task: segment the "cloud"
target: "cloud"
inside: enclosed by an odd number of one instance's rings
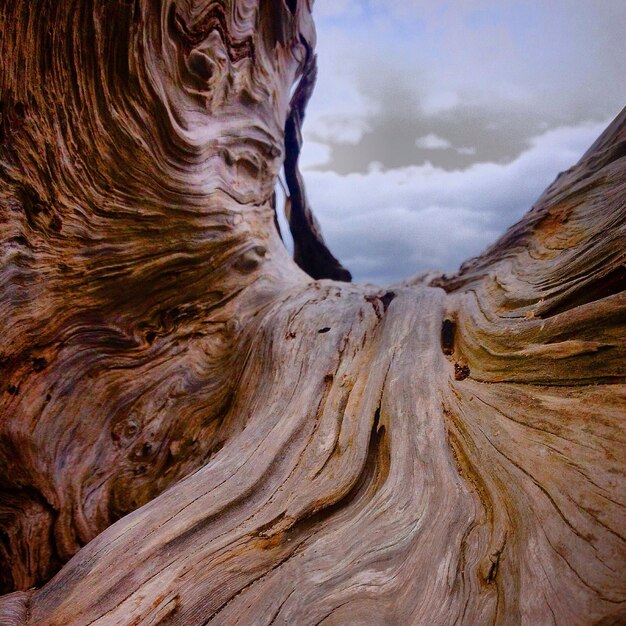
[[[607,122],[552,129],[531,139],[529,148],[509,164],[477,163],[463,170],[447,171],[429,164],[384,170],[380,165],[371,167],[368,172],[343,175],[330,171],[309,171],[305,173],[308,194],[331,249],[353,273],[356,280],[381,283],[393,282],[427,269],[455,270],[464,260],[479,253],[525,213],[559,171],[573,165],[606,126]]]
[[[448,140],[437,135],[433,133],[428,134],[418,138],[415,143],[418,148],[429,150],[438,150],[447,149],[453,146]]]
[[[350,36],[339,30],[332,46],[321,46],[318,53],[320,69],[316,86],[310,103],[306,112],[305,124],[303,130],[306,138],[336,145],[356,145],[371,129],[370,120],[380,113],[380,102],[366,94],[359,86],[357,67],[360,63],[357,57],[351,56],[346,52],[350,45]],[[336,63],[337,59],[343,57],[342,63]]]
[[[325,141],[339,145],[357,145],[366,133],[371,131],[371,127],[365,118],[366,111],[358,110],[351,114],[347,114],[319,115],[315,122],[314,131],[309,131],[309,135],[319,139]]]
[[[314,12],[316,17],[351,17],[359,15],[362,13],[362,5],[356,0],[316,0],[314,7]]]
[[[305,141],[303,144],[299,161],[300,170],[305,170],[326,164],[331,160],[331,149],[329,145],[323,143],[312,141]]]
[[[557,172],[573,164],[623,105],[626,91],[626,3],[622,0],[553,0],[545,2],[510,0],[316,0],[314,11],[318,32],[319,79],[305,118],[302,161],[308,193],[331,248],[361,280],[388,283],[429,268],[453,271],[463,260],[479,253],[527,211]]]
[[[529,147],[528,139],[543,129],[605,119],[620,112],[626,91],[626,38],[622,37],[626,20],[626,3],[620,0],[591,3],[586,0],[553,0],[549,3],[496,0],[357,0],[339,2],[330,15],[330,2],[315,4],[318,32],[319,77],[304,127],[305,136],[331,145],[331,158],[319,168],[342,172],[365,171],[372,160],[380,160],[387,169],[429,161],[450,171],[483,161],[510,162]],[[455,148],[475,148],[471,154],[468,150],[441,150],[435,155],[415,150],[414,138],[433,133],[448,140]],[[349,17],[349,11],[358,11],[358,17]]]
[[[426,116],[433,116],[450,111],[458,107],[462,103],[459,94],[453,91],[439,90],[424,94],[420,97],[420,106],[422,114]]]

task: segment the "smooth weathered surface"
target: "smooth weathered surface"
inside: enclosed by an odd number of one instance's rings
[[[161,2],[42,3],[35,13],[27,2],[2,2],[2,146],[0,156],[0,310],[4,321],[0,381],[0,585],[13,593],[0,598],[0,622],[10,624],[516,624],[612,624],[626,618],[624,535],[626,372],[624,269],[626,242],[626,114],[622,114],[577,165],[559,177],[523,220],[454,277],[424,277],[382,290],[326,280],[313,281],[288,258],[274,226],[272,193],[283,153],[291,87],[311,57],[314,35],[308,3],[265,0]]]

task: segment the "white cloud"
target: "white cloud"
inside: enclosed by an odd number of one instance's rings
[[[305,174],[308,194],[331,249],[353,273],[356,280],[385,283],[399,280],[420,271],[433,268],[452,272],[464,260],[479,253],[525,213],[558,172],[574,164],[607,124],[588,123],[583,125],[554,129],[534,138],[529,149],[509,164],[477,163],[464,170],[446,171],[428,164],[387,170],[374,166],[366,173],[356,173],[343,176],[331,171],[310,171]]]
[[[461,155],[465,155],[470,156],[475,155],[477,152],[476,148],[472,147],[458,147],[460,148],[456,148],[457,153]]]
[[[304,170],[324,165],[330,161],[331,157],[331,149],[329,145],[323,143],[312,141],[304,141],[301,152],[299,162],[300,169]]]
[[[428,134],[418,138],[415,143],[418,148],[432,150],[436,150],[447,149],[453,146],[448,140],[437,135],[433,133]]]
[[[364,110],[362,109],[353,113],[353,116],[345,115],[340,113],[329,115],[318,115],[314,122],[308,126],[308,135],[320,140],[336,144],[344,144],[357,145],[366,132],[371,131],[371,126],[363,116]]]
[[[367,95],[359,88],[356,67],[360,62],[358,58],[350,54],[350,36],[340,31],[333,31],[336,35],[332,40],[332,45],[320,45],[318,49],[318,80],[311,101],[307,109],[303,131],[305,136],[315,141],[327,142],[339,144],[357,144],[370,129],[370,121],[380,110],[380,103]],[[340,64],[336,59],[342,59]]]

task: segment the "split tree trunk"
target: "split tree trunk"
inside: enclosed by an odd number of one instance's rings
[[[383,290],[308,277],[287,255],[274,225],[273,188],[285,154],[285,129],[289,116],[289,89],[308,66],[315,41],[310,2],[303,0],[82,0],[0,1],[2,48],[0,191],[0,310],[4,321],[0,365],[0,582],[0,623],[44,625],[105,624],[617,624],[626,617],[624,562],[625,371],[626,115],[622,114],[574,168],[560,176],[522,221],[454,277],[425,277]],[[302,265],[312,274],[349,277],[326,251],[300,187]],[[299,150],[298,128],[288,131]]]

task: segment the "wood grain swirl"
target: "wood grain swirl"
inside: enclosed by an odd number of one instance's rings
[[[298,173],[299,127],[310,90],[315,39],[310,0],[77,0],[73,2],[0,0],[0,320],[0,623],[13,626],[347,624],[571,625],[618,624],[626,620],[625,516],[626,314],[626,111],[621,114],[575,166],[559,176],[525,217],[482,255],[465,263],[455,276],[426,274],[384,289],[341,282],[350,276],[324,245]],[[292,193],[300,194],[298,264],[289,258],[275,226],[273,191],[282,163],[289,163]]]

